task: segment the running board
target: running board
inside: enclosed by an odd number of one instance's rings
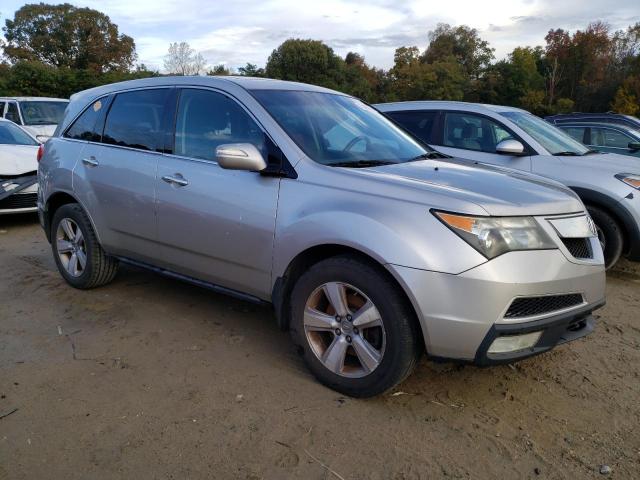
[[[120,262],[145,269],[161,275],[183,281],[215,292],[221,294],[233,297],[256,304],[263,305],[271,305],[271,303],[249,294],[208,282],[202,280],[148,264],[125,257],[115,256]]]

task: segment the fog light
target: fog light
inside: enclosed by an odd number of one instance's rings
[[[538,341],[542,335],[542,331],[539,331],[521,335],[503,336],[496,338],[491,345],[487,353],[501,353],[512,352],[533,347]]]

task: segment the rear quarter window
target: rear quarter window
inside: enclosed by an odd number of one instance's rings
[[[65,132],[64,137],[73,139],[99,142],[101,138],[101,134],[97,130],[97,121],[103,113],[103,109],[105,108],[105,99],[103,98],[94,102],[86,108],[82,114],[75,120],[69,129]]]

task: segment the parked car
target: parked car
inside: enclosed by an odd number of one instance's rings
[[[37,155],[39,144],[36,139],[23,129],[12,122],[0,118],[0,215],[14,213],[36,212],[37,208]]]
[[[69,102],[65,99],[40,97],[0,97],[0,117],[10,120],[21,126],[38,139],[38,141],[43,142],[53,135],[57,125],[63,117],[64,111]]]
[[[558,125],[565,123],[603,123],[623,125],[636,130],[640,130],[640,119],[634,116],[629,115],[617,114],[612,112],[602,113],[584,113],[574,112],[576,113],[564,114],[558,114],[545,117],[545,120],[553,124]]]
[[[592,123],[567,122],[558,124],[557,127],[564,131],[573,138],[589,147],[598,151],[616,153],[623,155],[630,155],[640,157],[640,130],[635,130],[622,124]]]
[[[280,327],[288,329],[314,375],[325,385],[352,396],[373,396],[391,388],[410,374],[424,348],[432,356],[485,364],[510,362],[549,350],[552,346],[587,335],[594,328],[591,313],[604,301],[604,260],[594,227],[580,200],[562,184],[532,175],[447,158],[420,144],[374,109],[352,97],[320,87],[274,80],[227,77],[161,77],[103,86],[74,95],[57,134],[43,146],[39,172],[39,216],[61,276],[73,287],[87,289],[112,281],[122,261],[245,299],[273,305]]]
[[[559,129],[524,110],[504,106],[486,105],[458,102],[420,101],[376,105],[379,109],[422,141],[447,154],[534,173],[554,179],[568,186],[580,196],[597,226],[599,239],[604,251],[607,268],[613,267],[623,253],[632,261],[640,261],[640,165],[635,158],[610,153],[601,154],[581,144]]]

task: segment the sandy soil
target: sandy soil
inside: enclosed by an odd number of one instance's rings
[[[600,318],[594,335],[516,365],[482,369],[422,361],[414,374],[392,394],[369,400],[347,399],[317,384],[293,349],[286,334],[277,330],[270,311],[137,269],[123,268],[112,285],[83,293],[67,286],[56,272],[49,248],[33,216],[0,217],[0,417],[18,409],[0,420],[0,479],[188,479],[211,478],[272,479],[289,478],[326,479],[513,478],[601,478],[601,464],[612,468],[608,478],[640,478],[640,276],[629,266],[608,276],[608,305],[598,312]]]

